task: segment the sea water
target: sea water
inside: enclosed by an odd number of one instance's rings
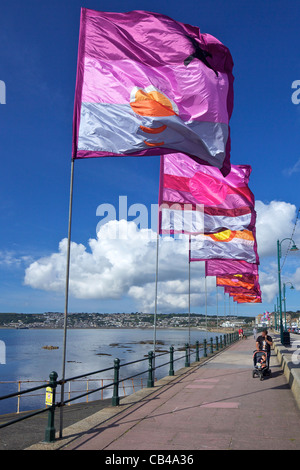
[[[66,346],[65,379],[113,367],[115,357],[120,359],[120,365],[143,359],[143,361],[120,368],[120,378],[126,378],[143,371],[144,382],[146,385],[148,365],[147,357],[153,346],[153,329],[71,329],[67,330]],[[0,362],[0,397],[18,391],[18,381],[22,381],[21,390],[37,386],[48,380],[51,371],[56,371],[60,380],[62,368],[64,333],[62,329],[0,329],[0,340],[5,347],[5,355]],[[217,334],[198,330],[178,329],[157,329],[156,333],[157,351],[156,365],[163,364],[169,361],[169,354],[159,355],[169,350],[170,346],[174,346],[174,359],[178,359],[174,364],[175,371],[184,366],[185,358],[185,351],[181,350],[190,339],[190,344],[202,343],[205,338],[209,343],[211,337],[220,336],[221,332]],[[21,397],[20,411],[35,409],[44,407],[44,389],[29,397]],[[17,398],[13,398],[5,400],[0,400],[0,415],[17,411]],[[156,374],[157,379],[168,375],[169,364],[157,369]],[[96,378],[113,380],[113,370],[97,374]],[[86,390],[86,378],[81,385],[76,384],[76,390]],[[96,397],[90,396],[90,400],[101,398],[99,392]],[[111,391],[105,390],[104,398],[108,396]],[[45,349],[45,346],[51,346],[55,349]],[[191,361],[195,360],[195,355],[191,355]],[[101,386],[99,380],[97,386]]]

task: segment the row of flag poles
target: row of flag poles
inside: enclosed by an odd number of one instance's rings
[[[74,108],[66,280],[64,336],[62,378],[64,385],[65,371],[71,232],[74,168],[74,160],[95,157],[160,156],[159,226],[157,234],[155,315],[157,310],[158,251],[159,237],[165,234],[187,233],[189,240],[189,278],[191,262],[205,261],[205,283],[208,276],[216,276],[216,286],[224,286],[224,290],[236,304],[261,302],[258,274],[258,260],[255,229],[254,197],[248,186],[251,169],[250,165],[230,165],[230,130],[229,123],[233,108],[233,62],[229,49],[209,33],[201,33],[198,27],[178,22],[165,15],[143,11],[120,13],[100,12],[83,8],[81,12]],[[62,410],[61,406],[60,433],[62,437]],[[62,384],[61,396],[63,402],[64,388]]]

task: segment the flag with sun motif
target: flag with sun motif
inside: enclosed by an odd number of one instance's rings
[[[253,288],[258,285],[258,276],[250,275],[234,274],[236,275],[225,275],[221,276],[217,275],[216,278],[216,285],[219,286],[238,287],[249,290]]]
[[[242,260],[251,263],[257,264],[259,261],[257,250],[256,239],[254,233],[248,230],[236,231],[227,230],[212,234],[201,234],[191,237],[190,250],[190,260],[195,261],[213,259],[225,259]]]
[[[228,48],[210,34],[201,34],[199,28],[178,22],[164,15],[142,11],[123,13],[100,12],[82,8],[81,13],[73,125],[73,143],[72,158],[115,156],[147,156],[178,152],[189,154],[199,161],[220,168],[224,175],[230,171],[230,141],[229,122],[233,106],[233,62]]]
[[[230,259],[209,259],[205,261],[205,276],[215,276],[238,275],[236,276],[245,275],[258,276],[258,263],[250,263],[246,261],[242,260]]]

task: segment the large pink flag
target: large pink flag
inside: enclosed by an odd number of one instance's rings
[[[248,186],[251,169],[250,165],[231,165],[230,173],[225,178],[217,168],[205,165],[201,165],[188,156],[181,153],[165,155],[161,157],[160,186],[159,204],[160,208],[160,233],[211,233],[221,231],[225,229],[236,230],[254,230],[256,217],[254,196]]]
[[[233,61],[228,48],[210,34],[201,34],[199,28],[178,22],[164,15],[142,11],[123,13],[100,12],[82,8],[81,14],[74,116],[73,147],[72,158],[138,155],[159,155],[177,152],[183,152],[206,164],[218,167],[226,175],[230,170],[230,150],[229,121],[233,106]]]

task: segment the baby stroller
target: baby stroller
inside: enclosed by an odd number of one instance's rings
[[[254,368],[252,374],[253,379],[256,376],[260,377],[260,380],[264,380],[264,377],[269,376],[271,375],[271,371],[269,367],[267,356],[267,352],[259,350],[255,350],[253,356],[253,362]]]

